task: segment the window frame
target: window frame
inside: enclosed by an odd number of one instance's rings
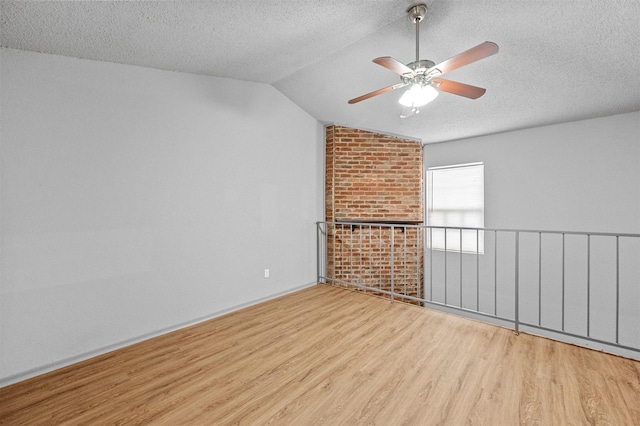
[[[425,222],[427,226],[433,226],[436,228],[429,228],[426,240],[426,248],[438,251],[445,251],[445,231],[446,233],[446,251],[449,252],[471,254],[484,254],[484,231],[479,231],[471,236],[467,235],[473,231],[449,229],[445,230],[437,230],[438,226],[454,228],[458,227],[465,228],[477,228],[481,229],[485,227],[484,220],[485,202],[484,195],[485,191],[484,172],[484,162],[474,162],[468,163],[431,167],[425,170],[427,184],[425,188]],[[482,201],[479,216],[476,220],[477,225],[451,224],[433,224],[432,212],[439,210],[434,207],[433,198],[434,172],[445,170],[470,168],[468,167],[481,167],[481,181],[479,187],[482,194],[475,193]],[[462,251],[460,245],[460,234],[462,231]],[[464,240],[468,241],[470,238],[473,243],[469,244]]]

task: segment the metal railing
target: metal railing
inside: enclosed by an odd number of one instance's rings
[[[317,281],[352,288],[397,300],[448,310],[459,311],[474,317],[512,327],[517,334],[521,329],[586,346],[602,346],[630,351],[633,358],[640,356],[640,234],[452,227],[356,222],[317,222]]]

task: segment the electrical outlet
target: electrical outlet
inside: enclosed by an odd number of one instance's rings
[[[269,269],[265,269],[264,272],[264,278],[269,278],[270,274],[270,273]]]

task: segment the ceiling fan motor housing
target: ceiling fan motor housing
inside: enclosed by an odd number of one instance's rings
[[[407,66],[415,71],[415,72],[420,73],[424,73],[429,69],[435,66],[434,62],[430,60],[418,60],[420,61],[415,61],[408,64],[407,65]]]
[[[419,60],[407,64],[408,67],[415,71],[417,75],[413,76],[408,74],[401,76],[401,81],[406,84],[413,84],[417,83],[423,85],[423,86],[431,83],[431,81],[434,76],[432,73],[425,72],[436,65],[432,60]]]

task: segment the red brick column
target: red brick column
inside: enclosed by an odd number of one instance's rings
[[[423,217],[423,161],[421,145],[415,141],[367,131],[332,125],[326,127],[326,221],[422,222]],[[357,226],[340,228],[328,234],[328,273],[340,280],[389,290],[391,278],[389,260],[391,245],[391,230],[375,227]],[[418,297],[422,297],[422,234],[414,229],[402,232],[398,229],[394,234],[396,260],[394,266],[395,291]]]

